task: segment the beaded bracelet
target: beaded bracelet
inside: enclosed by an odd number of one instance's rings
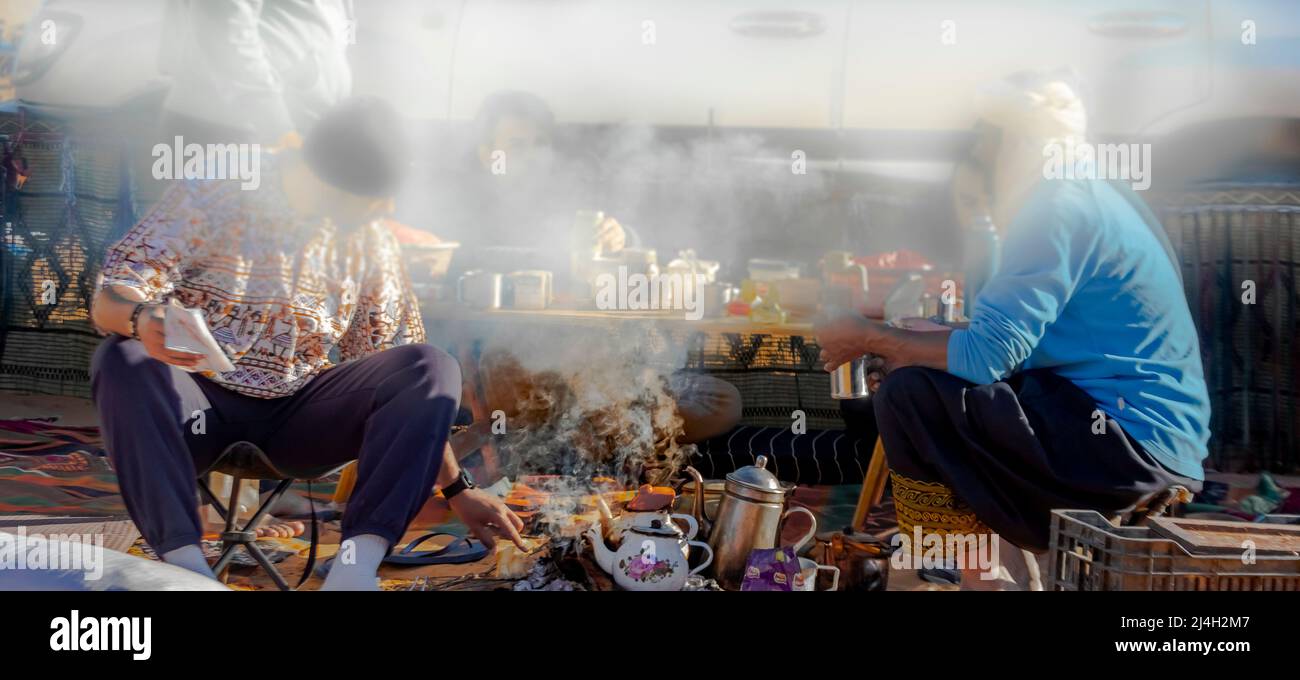
[[[133,339],[140,340],[137,321],[140,314],[147,305],[144,303],[138,303],[134,308],[129,318],[130,335]]]

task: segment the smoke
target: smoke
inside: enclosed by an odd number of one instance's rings
[[[824,175],[791,158],[801,150],[774,146],[755,133],[731,131],[678,139],[668,139],[669,132],[634,123],[612,127],[590,145],[601,150],[595,165],[594,189],[601,208],[629,224],[640,233],[647,246],[658,249],[661,266],[681,249],[693,249],[704,259],[721,261],[732,268],[726,272],[735,282],[744,277],[743,263],[753,257],[783,257],[815,243],[809,255],[838,243],[834,229],[808,229],[809,207],[824,203],[829,191]]]
[[[682,366],[683,351],[653,327],[639,324],[620,324],[607,328],[556,327],[538,331],[501,332],[489,340],[482,359],[488,406],[506,413],[506,433],[503,444],[519,475],[556,474],[572,478],[576,486],[588,487],[596,477],[610,477],[620,488],[632,487],[644,481],[664,483],[685,463],[694,448],[677,443],[684,430],[668,380],[674,368]]]
[[[529,476],[545,476],[527,481],[541,493],[536,529],[565,540],[600,517],[591,495],[614,489],[634,488],[642,483],[666,484],[694,453],[694,446],[678,444],[684,425],[667,380],[674,369],[683,365],[683,350],[651,326],[628,323],[607,327],[556,327],[502,330],[487,341],[480,363],[488,407],[506,413],[506,431],[500,446],[511,467],[506,473],[516,480]]]

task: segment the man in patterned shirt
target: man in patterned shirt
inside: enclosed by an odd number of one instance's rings
[[[299,150],[263,154],[260,188],[246,192],[237,181],[206,179],[178,183],[108,253],[92,313],[97,326],[114,334],[97,350],[92,367],[92,387],[109,451],[130,514],[149,544],[168,562],[212,575],[199,546],[201,530],[196,504],[196,470],[203,470],[231,443],[245,439],[258,445],[275,464],[289,469],[358,460],[358,477],[341,530],[357,559],[336,563],[324,585],[330,589],[375,588],[378,564],[401,536],[435,486],[464,489],[455,458],[443,453],[462,389],[459,366],[448,354],[426,344],[418,308],[403,269],[395,238],[377,220],[388,213],[406,162],[400,120],[390,107],[374,99],[353,99],[324,115]],[[167,348],[163,318],[168,303],[199,310],[236,370],[224,373],[192,372],[200,356]],[[471,488],[449,494],[452,509],[489,546],[498,535],[519,542],[520,520],[492,495]]]

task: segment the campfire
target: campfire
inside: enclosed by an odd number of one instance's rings
[[[677,443],[683,432],[683,421],[668,390],[666,375],[647,358],[659,339],[642,335],[596,343],[587,335],[580,344],[560,340],[553,344],[568,349],[551,354],[518,349],[519,345],[498,346],[485,353],[482,364],[489,407],[506,415],[505,437],[501,447],[515,464],[515,475],[560,474],[577,481],[573,492],[591,491],[585,480],[606,476],[627,489],[643,483],[662,484],[673,478],[695,449]]]

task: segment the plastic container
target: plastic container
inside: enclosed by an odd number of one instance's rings
[[[1177,542],[1154,533],[1147,527],[1116,527],[1094,510],[1053,510],[1052,515],[1050,577],[1052,590],[1181,591],[1300,591],[1300,556],[1257,555],[1248,560],[1239,555],[1194,555]],[[1290,516],[1269,516],[1265,521],[1290,523],[1296,520]]]

